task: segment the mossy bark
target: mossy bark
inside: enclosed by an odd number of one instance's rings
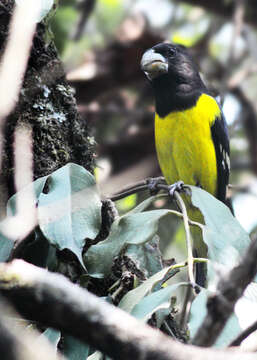
[[[14,131],[16,126],[30,125],[33,131],[34,178],[45,176],[69,162],[73,162],[83,166],[92,172],[94,167],[93,156],[93,148],[94,142],[89,133],[86,121],[79,116],[72,88],[67,83],[62,64],[59,59],[53,42],[46,43],[46,31],[48,30],[44,24],[39,23],[35,34],[25,77],[16,108],[7,119],[5,129],[5,151],[3,159],[2,176],[7,185],[8,197],[15,192],[14,185],[13,140]],[[3,1],[4,8],[0,8],[0,51],[3,52],[8,33],[8,29],[14,1]],[[17,62],[19,58],[17,53]]]

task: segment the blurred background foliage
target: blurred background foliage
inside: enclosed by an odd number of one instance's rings
[[[151,88],[140,68],[140,59],[145,50],[159,42],[167,40],[182,44],[189,47],[201,70],[202,76],[214,95],[219,96],[228,125],[231,141],[231,161],[232,169],[230,183],[240,188],[230,190],[236,216],[245,229],[250,233],[257,232],[257,134],[257,18],[257,11],[254,1],[234,0],[204,1],[151,0],[60,0],[57,12],[50,22],[55,42],[67,73],[67,78],[75,89],[79,112],[92,129],[92,142],[96,140],[96,176],[103,194],[109,195],[118,191],[124,186],[147,177],[161,175],[155,156],[153,126],[154,103]],[[174,243],[179,252],[183,253],[184,229],[175,217],[173,222],[169,219],[162,228],[160,235],[166,259],[174,255]],[[138,194],[117,202],[118,209],[122,214],[145,198],[149,194]],[[155,204],[156,208],[173,206],[159,199]],[[170,247],[172,237],[175,241]],[[175,257],[179,261],[180,255]]]

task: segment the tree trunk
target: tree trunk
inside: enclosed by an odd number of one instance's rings
[[[17,105],[13,112],[7,119],[5,129],[5,139],[2,172],[2,181],[7,184],[8,197],[15,193],[14,182],[13,139],[15,127],[28,125],[32,128],[33,134],[34,178],[45,176],[69,162],[73,162],[83,166],[92,172],[93,168],[93,146],[94,142],[90,136],[86,121],[80,117],[77,111],[76,102],[72,89],[66,81],[64,71],[52,39],[47,42],[47,26],[40,22],[37,27],[37,31],[34,38],[27,69]],[[8,33],[8,29],[14,3],[14,0],[6,0],[0,8],[0,49],[3,53]],[[16,60],[19,61],[19,53]]]

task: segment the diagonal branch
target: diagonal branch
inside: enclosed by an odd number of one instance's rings
[[[250,335],[255,331],[257,330],[257,322],[256,320],[253,324],[244,330],[231,342],[229,346],[239,346],[242,342],[243,341]]]
[[[226,324],[226,322],[233,313],[235,304],[242,295],[249,284],[254,278],[257,272],[257,264],[256,260],[257,256],[257,238],[250,245],[239,264],[230,271],[226,277],[221,278],[218,284],[216,294],[208,299],[207,306],[207,314],[192,343],[199,346],[209,346],[213,345]]]
[[[251,164],[251,168],[254,173],[257,174],[257,144],[256,140],[257,136],[257,116],[255,107],[252,103],[247,97],[242,89],[238,85],[230,90],[233,95],[237,98],[241,105],[243,110],[241,115],[242,121],[247,139],[249,143],[249,152]]]
[[[205,10],[210,11],[214,13],[223,17],[230,18],[232,17],[234,12],[235,6],[235,1],[230,1],[218,0],[214,1],[210,0],[177,0],[177,2],[182,3],[188,3],[194,6],[199,6],[204,8]],[[257,14],[256,1],[254,0],[249,0],[244,2],[246,3],[245,22],[246,22],[254,26],[257,26],[256,16]]]
[[[0,299],[0,311],[1,315],[0,320],[0,346],[1,360],[40,360],[44,359],[51,360],[65,360],[62,356],[56,353],[56,349],[50,344],[44,336],[38,336],[40,335],[37,331],[30,329],[29,331],[25,328],[28,324],[18,317],[18,315],[13,311],[2,297]]]
[[[50,273],[20,260],[16,260],[11,263],[0,265],[0,293],[9,300],[23,316],[40,322],[45,325],[57,328],[91,345],[116,360],[121,359],[126,360],[135,359],[154,360],[184,360],[188,359],[195,360],[254,360],[257,355],[233,350],[221,351],[210,349],[202,349],[174,341],[160,332],[140,322],[126,313],[91,294],[87,291],[72,283],[62,276]]]

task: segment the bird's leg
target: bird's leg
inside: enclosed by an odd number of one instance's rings
[[[172,199],[173,197],[174,199],[174,195],[175,191],[176,191],[180,192],[184,190],[184,183],[183,181],[179,181],[173,184],[168,187],[168,192]]]
[[[151,178],[147,178],[146,181],[149,191],[152,196],[157,194],[160,190],[161,189],[156,186],[159,184],[166,184],[164,177],[160,176],[161,177]]]
[[[205,287],[206,285],[206,281],[207,267],[206,263],[199,262],[201,263],[195,263],[195,274],[196,284],[202,287]],[[198,257],[198,253],[196,249],[194,249],[193,251],[193,255],[196,259]]]

